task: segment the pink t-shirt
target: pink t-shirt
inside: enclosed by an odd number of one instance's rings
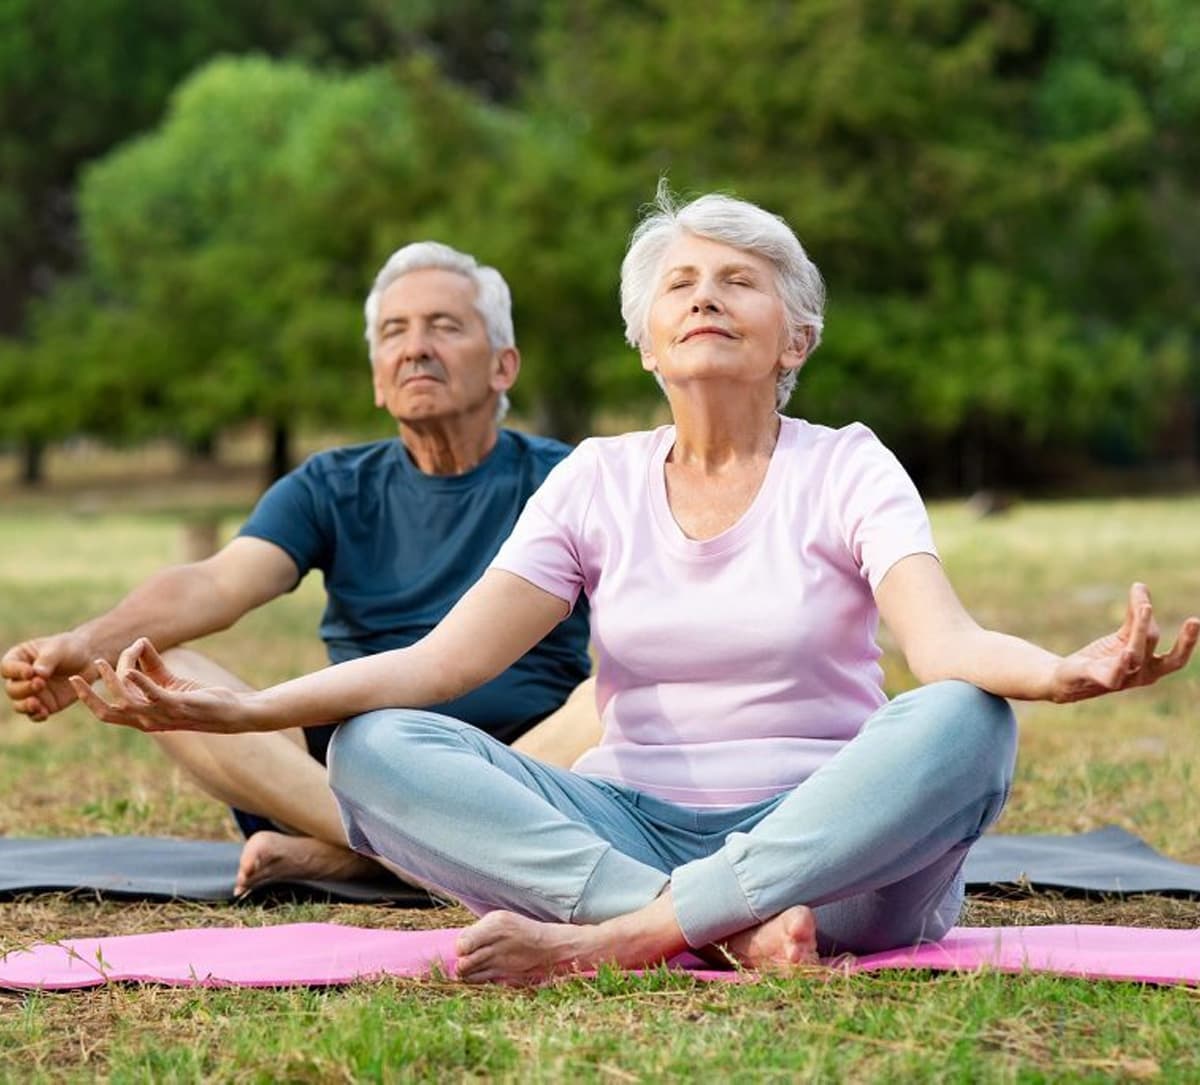
[[[833,755],[883,703],[874,590],[894,563],[911,553],[936,553],[923,503],[902,466],[868,429],[857,424],[836,430],[786,417],[760,491],[738,522],[715,538],[696,542],[684,535],[669,511],[663,465],[675,441],[674,427],[586,441],[554,469],[532,498],[493,563],[572,604],[582,588],[590,599],[603,739],[573,766],[577,772],[612,780],[683,805],[708,807],[750,804],[796,786]]]

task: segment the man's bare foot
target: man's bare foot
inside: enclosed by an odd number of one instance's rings
[[[702,956],[715,963],[734,964],[741,967],[758,971],[780,972],[814,964],[819,960],[816,947],[816,926],[814,914],[807,906],[794,906],[759,925],[737,933],[718,945],[707,947]]]
[[[534,983],[555,974],[590,968],[614,959],[614,953],[605,945],[598,926],[543,922],[505,911],[494,911],[485,915],[462,933],[457,942],[457,978],[469,982]]]
[[[311,837],[295,836],[264,830],[256,833],[248,839],[242,851],[235,883],[235,895],[240,895],[257,886],[281,881],[334,879],[345,880],[381,878],[385,872],[377,863],[346,848],[338,847]]]

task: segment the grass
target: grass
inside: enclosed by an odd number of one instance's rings
[[[62,995],[0,996],[0,1081],[59,1079],[289,1081],[476,1079],[625,1081],[654,1079],[1083,1080],[1200,1078],[1197,991],[1030,976],[889,976],[771,979],[748,985],[705,985],[659,971],[640,978],[604,972],[534,991],[464,989],[446,981],[374,983],[333,990],[186,990],[116,987]],[[965,601],[982,621],[1066,651],[1119,622],[1128,583],[1136,577],[1151,583],[1168,640],[1184,615],[1200,609],[1200,572],[1192,541],[1200,531],[1200,500],[1159,500],[1028,504],[1003,517],[975,520],[958,505],[933,508],[943,558]],[[1200,681],[1196,666],[1160,687],[1067,708],[1023,704],[1021,766],[1001,831],[1081,831],[1115,821],[1177,858],[1200,864],[1200,732],[1193,717]],[[228,816],[166,763],[142,736],[94,724],[77,709],[38,726],[0,709],[0,831],[8,835],[140,833],[234,839]],[[104,606],[179,551],[180,524],[113,488],[102,500],[65,512],[46,502],[5,502],[0,513],[0,644],[56,629]],[[198,926],[319,920],[387,927],[460,924],[461,910],[416,912],[360,906],[125,904],[51,895],[0,903],[0,950],[50,938]],[[324,662],[314,631],[321,605],[320,586],[311,580],[203,647],[253,682],[269,683]],[[1159,898],[1087,902],[1043,894],[973,899],[966,920],[973,923],[1091,922],[1184,927],[1200,926],[1200,903]],[[884,670],[893,691],[912,681],[891,651]],[[238,494],[223,490],[212,504],[235,508]],[[174,490],[158,500],[159,508],[181,500]]]

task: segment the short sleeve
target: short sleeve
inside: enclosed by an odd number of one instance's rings
[[[586,580],[580,553],[584,524],[596,483],[595,453],[589,441],[585,441],[552,469],[542,484],[529,499],[511,533],[490,565],[515,574],[573,606]]]
[[[836,454],[832,498],[845,543],[861,573],[874,592],[893,565],[906,556],[923,552],[938,557],[925,506],[913,482],[898,460],[866,426],[855,424],[842,431],[841,447]]]
[[[275,482],[262,496],[238,535],[263,539],[280,547],[290,556],[297,566],[301,579],[312,567],[323,568],[328,564],[328,531],[323,527],[322,505],[317,499],[319,486],[313,476],[317,471],[315,461],[311,459],[299,468]]]

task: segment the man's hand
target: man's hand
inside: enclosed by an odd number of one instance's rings
[[[1187,664],[1200,637],[1200,618],[1190,617],[1183,623],[1173,648],[1168,653],[1156,654],[1159,636],[1149,592],[1144,584],[1134,583],[1131,588],[1124,622],[1116,632],[1100,638],[1062,660],[1055,669],[1051,699],[1060,703],[1082,700],[1133,687],[1150,685]]]
[[[74,702],[77,696],[68,680],[73,675],[78,675],[86,682],[94,681],[98,675],[92,661],[95,653],[85,638],[76,633],[68,632],[25,641],[9,649],[0,660],[0,675],[4,680],[5,691],[15,711],[35,721],[42,721]]]

